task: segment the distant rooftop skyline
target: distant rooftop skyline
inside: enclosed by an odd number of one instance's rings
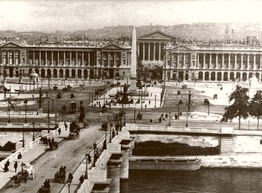
[[[129,25],[137,26],[154,25],[171,25],[197,23],[205,22],[220,23],[238,22],[243,23],[262,23],[262,15],[260,11],[262,5],[262,1],[256,0],[160,0],[162,1],[154,0],[102,0],[98,1],[88,0],[12,0],[14,1],[0,0],[0,30],[33,31],[43,31],[52,32],[57,30],[62,31],[69,31],[84,30],[92,28],[102,28],[106,26]]]

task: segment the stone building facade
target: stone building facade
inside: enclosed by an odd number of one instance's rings
[[[41,78],[68,79],[103,79],[124,78],[130,75],[131,55],[131,46],[123,47],[112,44],[104,46],[55,46],[50,45],[36,46],[23,46],[9,41],[9,43],[5,44],[0,47],[0,73],[4,78],[9,77],[11,78],[16,77],[29,77],[31,73],[37,73]]]
[[[162,74],[161,70],[164,64],[163,54],[163,50],[165,46],[169,43],[174,43],[176,42],[176,38],[170,35],[168,35],[160,31],[158,31],[148,34],[142,36],[137,39],[137,48],[138,60],[137,64],[147,68],[149,70],[149,74],[146,75],[151,77],[148,78],[162,78]],[[151,76],[154,75],[155,70],[155,74],[160,72],[160,77],[158,76]]]
[[[172,80],[207,81],[234,81],[236,80],[245,81],[254,75],[261,81],[262,79],[262,47],[258,47],[243,45],[214,45],[210,46],[198,45],[178,45],[176,38],[159,31],[138,37],[136,43],[137,59],[137,72],[141,71],[140,65],[147,68],[148,73],[143,75],[152,79]],[[28,77],[33,73],[37,73],[41,78],[64,79],[124,79],[131,76],[131,68],[132,62],[131,60],[131,45],[121,46],[114,44],[87,46],[39,45],[41,46],[29,45],[24,46],[11,42],[0,46],[0,75],[5,78],[17,78]]]
[[[164,55],[163,79],[168,80],[179,80],[181,81],[186,80],[197,81],[195,80],[204,81],[233,81],[237,80],[242,81],[246,81],[254,75],[261,81],[262,79],[262,47],[252,47],[236,45],[232,46],[227,45],[225,46],[205,46],[175,45],[167,45],[163,51]]]

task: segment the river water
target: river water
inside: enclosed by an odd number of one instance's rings
[[[128,193],[262,193],[262,170],[248,169],[221,169],[201,169],[197,171],[156,171],[134,170],[130,170],[130,176],[128,184]]]

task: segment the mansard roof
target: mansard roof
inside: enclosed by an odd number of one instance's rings
[[[168,34],[166,34],[158,30],[159,31],[156,31],[152,33],[144,35],[138,38],[138,40],[171,40],[176,39],[175,37]]]

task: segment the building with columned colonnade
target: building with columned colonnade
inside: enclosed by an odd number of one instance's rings
[[[10,42],[0,46],[0,72],[3,77],[15,78],[16,77],[28,77],[33,72],[37,73],[41,78],[64,79],[101,79],[124,78],[130,74],[131,56],[131,46],[122,46],[111,44],[100,46],[77,46],[43,45],[27,45],[23,46],[12,42]]]
[[[142,65],[152,70],[156,69],[160,76],[154,76],[154,73],[148,74],[149,78],[154,79],[187,81],[232,81],[236,80],[245,81],[254,75],[261,81],[262,79],[262,47],[245,45],[217,45],[219,44],[210,45],[182,44],[178,43],[176,38],[160,31],[157,31],[152,33],[138,37],[136,40],[136,46],[137,58],[137,62],[132,63],[131,48],[131,43],[127,44],[118,45],[110,43],[83,46],[69,45],[22,45],[12,42],[6,43],[0,46],[0,75],[5,78],[14,78],[29,77],[31,73],[36,72],[41,78],[64,79],[118,79],[124,79],[131,76],[132,64]],[[132,36],[137,37],[134,33]]]
[[[181,81],[185,80],[214,81],[233,81],[237,80],[241,81],[245,81],[252,77],[253,73],[261,82],[262,78],[262,47],[258,47],[235,45],[226,45],[222,46],[218,45],[204,46],[178,45],[173,45],[169,44],[163,49],[164,56],[163,79],[170,80],[179,80]]]
[[[160,78],[160,80],[162,76],[162,72],[157,72],[160,73],[160,76],[154,77],[152,75],[152,71],[156,70],[159,71],[160,69],[155,67],[159,67],[162,68],[164,64],[163,54],[163,50],[167,43],[174,43],[176,42],[176,38],[170,35],[164,33],[160,31],[156,31],[152,33],[151,33],[138,37],[137,42],[138,66],[140,64],[146,68],[151,70],[151,74],[148,74],[149,78]]]

